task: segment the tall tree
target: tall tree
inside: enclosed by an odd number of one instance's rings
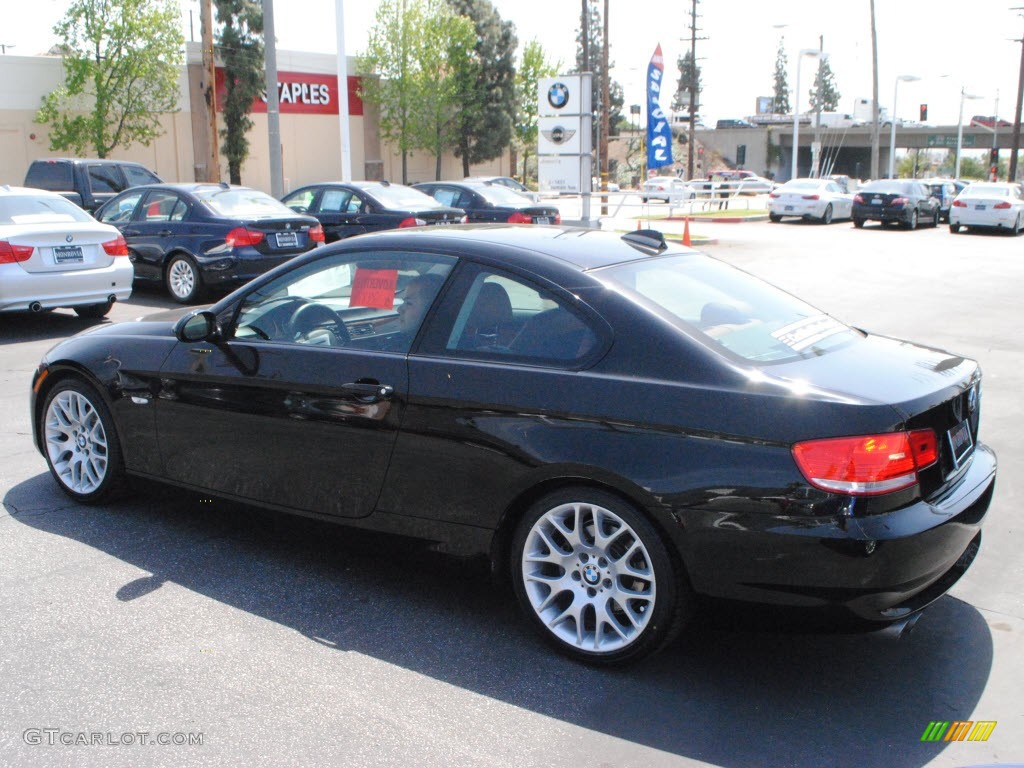
[[[447,5],[437,4],[424,20],[418,59],[418,100],[420,104],[420,119],[414,129],[417,147],[431,152],[435,157],[435,179],[442,179],[442,158],[446,151],[460,149],[460,137],[462,96],[459,85],[474,76],[477,68],[474,53],[476,38],[474,25],[468,17],[455,15]]]
[[[791,109],[789,98],[789,90],[787,74],[788,66],[788,61],[784,45],[784,38],[780,38],[778,46],[773,79],[773,103],[772,112],[776,114],[788,114]]]
[[[701,74],[700,67],[696,65],[691,51],[686,51],[677,61],[679,76],[671,107],[672,111],[689,113],[690,107],[690,90],[695,93],[694,105],[695,113],[700,104],[701,82]]]
[[[401,155],[402,183],[408,183],[408,153],[417,148],[423,129],[417,130],[419,76],[418,41],[427,11],[424,3],[417,0],[384,0],[378,7],[374,26],[371,30],[367,50],[359,59],[358,70],[363,76],[361,80],[361,98],[380,107],[380,125],[382,136],[399,150]]]
[[[561,63],[549,63],[542,45],[535,38],[525,44],[516,76],[517,116],[515,125],[516,137],[522,151],[522,176],[524,183],[527,175],[527,163],[531,149],[537,147],[538,135],[538,106],[537,83],[541,78],[557,76]]]
[[[475,48],[476,68],[464,70],[459,86],[463,107],[460,112],[459,143],[455,154],[462,159],[464,175],[469,176],[471,164],[482,162],[496,158],[511,144],[516,113],[515,72],[515,55],[517,40],[513,23],[504,21],[489,0],[447,0],[457,15],[467,16],[474,24],[477,40]]]
[[[600,79],[608,74],[602,71],[604,40],[601,15],[596,3],[587,0],[589,14],[587,24],[588,41],[586,46],[589,62],[584,62],[583,29],[577,31],[577,57],[575,73],[590,72],[594,74],[592,86],[592,101],[595,111],[600,103]],[[610,80],[609,84],[610,96],[610,105],[601,105],[609,110],[609,135],[618,135],[619,126],[626,120],[622,112],[625,101],[623,88],[616,80]],[[597,135],[598,119],[593,121],[593,146],[597,147]],[[609,72],[614,69],[615,64],[610,59],[608,67]]]
[[[161,123],[162,115],[178,110],[178,72],[184,41],[180,28],[180,12],[176,0],[73,0],[64,17],[52,30],[62,41],[65,83],[44,97],[35,121],[50,126],[50,150],[72,150],[76,155],[91,150],[100,158],[106,157],[117,147],[127,147],[136,142],[146,146],[164,132]]]
[[[221,26],[217,36],[217,47],[224,69],[225,98],[222,108],[225,127],[219,132],[223,141],[222,151],[228,162],[229,177],[232,184],[241,184],[241,168],[249,153],[247,134],[254,124],[249,118],[254,101],[265,88],[262,4],[257,0],[214,0],[217,18]]]
[[[819,61],[819,65],[814,84],[810,92],[810,111],[836,111],[841,97],[835,83],[833,74],[827,58],[821,57]]]

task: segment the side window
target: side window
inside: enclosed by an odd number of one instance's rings
[[[320,205],[320,212],[325,213],[343,213],[348,211],[348,204],[352,195],[349,191],[330,189],[324,191]]]
[[[136,193],[126,195],[116,201],[112,201],[103,208],[98,217],[100,221],[110,224],[114,224],[123,223],[131,220],[133,213],[144,193],[141,191]]]
[[[115,193],[120,192],[127,188],[127,185],[118,169],[112,165],[97,164],[88,166],[88,176],[91,190],[96,193]]]
[[[311,209],[316,193],[314,189],[304,189],[285,197],[283,201],[286,206],[299,213],[306,213]]]
[[[407,352],[456,261],[448,256],[407,253],[353,253],[348,251],[295,268],[250,294],[242,301],[234,334],[238,339],[360,349],[371,351]]]
[[[144,167],[135,165],[126,165],[122,167],[129,187],[156,183],[160,183],[160,179]]]
[[[347,213],[360,213],[363,209],[363,202],[361,198],[354,193],[349,200],[347,206]]]
[[[172,192],[164,191],[151,191],[146,198],[142,212],[142,220],[146,222],[179,221],[184,217],[187,207],[178,195]]]
[[[455,198],[456,202],[452,203],[448,203],[448,205],[465,209],[475,207],[474,195],[467,191],[460,191]]]
[[[443,205],[451,207],[458,207],[454,201],[458,199],[459,195],[459,190],[447,187],[439,187],[432,190],[430,193],[437,201]]]
[[[473,280],[457,315],[447,342],[446,351],[457,354],[479,355],[539,363],[570,364],[581,359],[597,345],[598,337],[587,323],[559,299],[515,276],[483,271]]]

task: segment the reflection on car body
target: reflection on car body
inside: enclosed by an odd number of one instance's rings
[[[129,475],[144,476],[255,504],[417,538],[446,553],[488,559],[495,573],[509,578],[526,617],[556,649],[600,665],[638,659],[663,647],[691,621],[700,596],[784,606],[878,626],[905,619],[943,595],[974,560],[995,479],[995,456],[980,440],[981,371],[967,358],[856,330],[741,271],[643,230],[623,235],[575,228],[494,225],[396,230],[353,237],[300,256],[205,309],[100,328],[59,344],[46,354],[33,378],[31,414],[35,440],[61,490],[78,502],[101,502]]]

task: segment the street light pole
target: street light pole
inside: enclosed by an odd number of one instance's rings
[[[920,80],[920,77],[912,75],[901,75],[896,78],[894,86],[894,96],[892,108],[892,112],[890,116],[890,141],[888,169],[888,178],[894,178],[895,135],[896,131],[898,84],[901,81],[911,82]]]
[[[791,174],[790,179],[798,178],[799,123],[799,109],[800,75],[801,63],[804,56],[822,59],[828,55],[816,49],[801,49],[798,55],[796,63],[796,84],[794,98],[793,115],[793,142],[792,153]]]
[[[962,150],[963,130],[963,117],[964,103],[965,99],[979,99],[982,97],[975,95],[966,93],[964,87],[961,87],[961,94],[959,111],[955,167],[954,178],[959,180],[960,174],[960,167]]]

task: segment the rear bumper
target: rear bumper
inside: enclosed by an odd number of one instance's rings
[[[997,458],[985,445],[978,445],[966,471],[936,499],[920,500],[889,513],[860,517],[836,517],[818,520],[776,516],[733,516],[728,529],[723,530],[720,523],[713,532],[698,523],[702,545],[691,550],[687,562],[694,590],[712,597],[779,606],[825,610],[834,615],[881,623],[892,622],[920,610],[947,592],[968,569],[979,549],[982,523],[993,496]]]
[[[127,259],[115,259],[111,266],[69,273],[28,273],[16,265],[9,265],[14,268],[0,270],[0,312],[19,311],[29,311],[33,304],[38,303],[38,309],[49,309],[103,304],[113,295],[118,302],[128,299],[131,295],[134,272],[131,262]]]

